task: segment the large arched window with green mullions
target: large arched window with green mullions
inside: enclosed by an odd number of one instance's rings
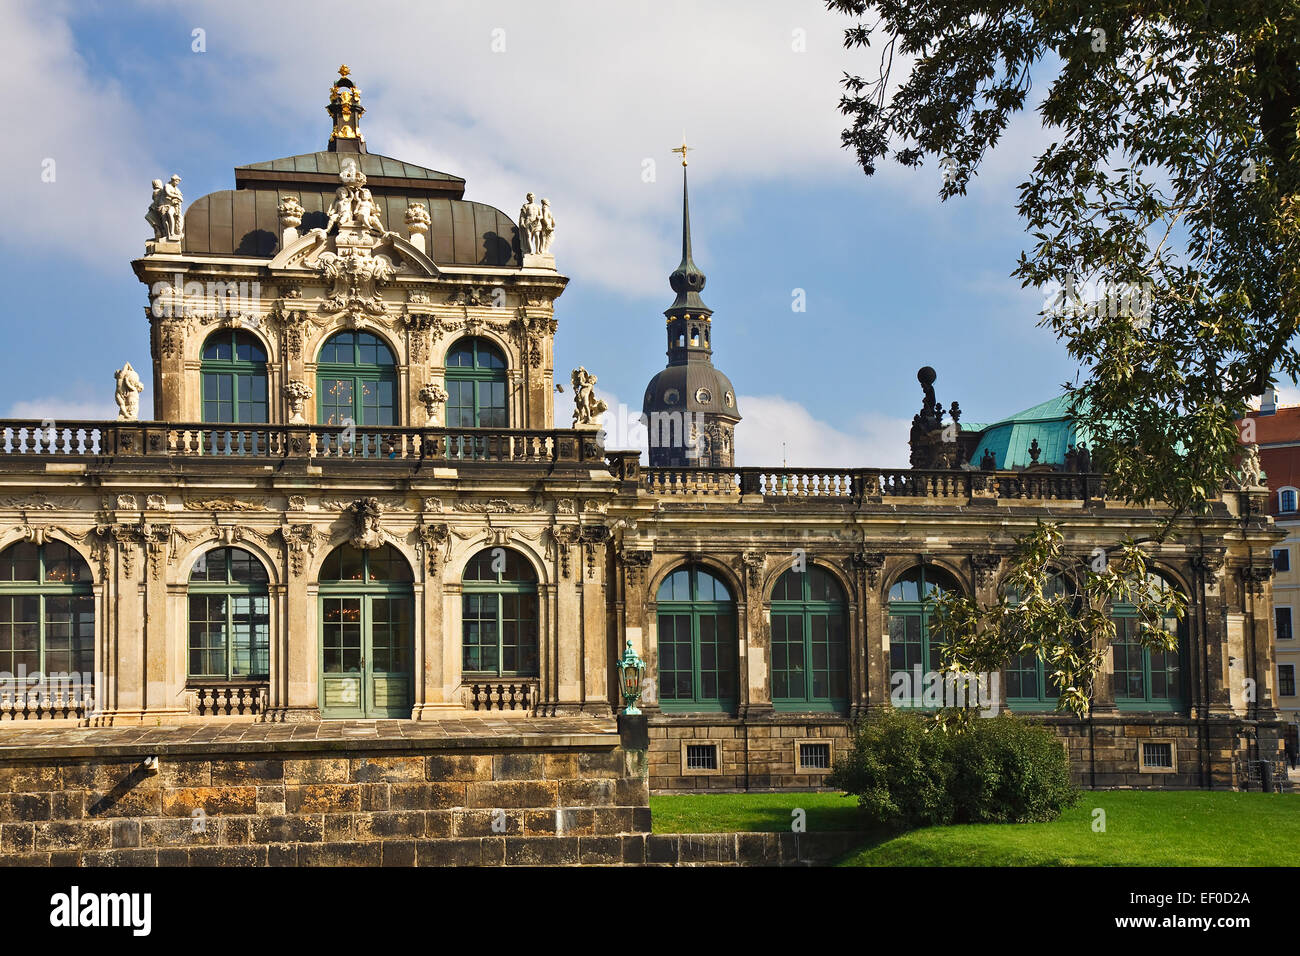
[[[189,633],[188,654],[188,674],[191,681],[265,680],[269,678],[269,609],[268,576],[263,564],[247,550],[235,548],[217,548],[199,556],[190,575],[188,590]]]
[[[894,583],[889,591],[888,618],[890,645],[891,699],[906,706],[922,707],[923,692],[930,673],[937,673],[941,667],[940,643],[931,637],[935,602],[943,593],[961,591],[951,574],[933,565],[918,565],[903,573]]]
[[[396,398],[397,376],[393,353],[381,339],[369,332],[346,331],[331,336],[322,346],[317,359],[317,387],[316,396],[319,424],[345,427],[350,423],[362,426],[395,425],[399,422]]]
[[[251,333],[234,329],[222,329],[212,334],[204,343],[201,360],[202,406],[202,420],[206,423],[255,424],[268,422],[267,354],[261,342]]]
[[[94,601],[89,564],[72,548],[63,542],[50,541],[43,545],[26,542],[14,544],[0,552],[0,670],[13,675],[77,675],[88,687],[94,667]]]
[[[501,350],[486,339],[471,337],[456,341],[447,353],[445,380],[448,397],[446,404],[446,423],[449,428],[493,427],[508,428],[506,360]]]
[[[538,579],[530,563],[519,552],[496,546],[479,552],[468,563],[462,579],[462,670],[467,675],[511,676],[532,677],[538,675],[539,624]]]
[[[789,569],[778,578],[771,597],[771,632],[772,702],[777,711],[844,711],[848,704],[847,602],[843,590],[831,574],[822,568],[812,565],[803,570]]]
[[[1111,614],[1116,627],[1116,635],[1112,644],[1113,676],[1113,690],[1116,706],[1122,711],[1176,712],[1185,709],[1185,670],[1183,663],[1187,643],[1186,620],[1170,616],[1164,621],[1166,630],[1177,635],[1178,639],[1175,651],[1145,650],[1139,642],[1141,620],[1135,607],[1128,603],[1118,603],[1112,606]],[[1176,589],[1175,585],[1159,573],[1149,571],[1145,582],[1153,595]]]
[[[1038,712],[1055,710],[1062,689],[1050,678],[1054,668],[1032,651],[1012,656],[1005,669],[1007,706],[1014,711]],[[1064,603],[1071,613],[1077,615],[1083,607],[1074,580],[1063,572],[1055,570],[1044,583],[1043,592],[1045,600]],[[1022,598],[1015,589],[1008,589],[1005,594],[1010,602],[1018,604]]]
[[[407,561],[392,545],[363,550],[346,543],[329,554],[321,568],[319,588],[320,626],[320,701],[324,717],[409,717],[413,700],[413,663],[414,615],[413,574]]]
[[[728,587],[715,573],[695,563],[676,569],[665,578],[656,595],[658,643],[658,683],[660,708],[666,712],[731,712],[736,708],[738,677],[737,652],[737,614],[734,600]]]

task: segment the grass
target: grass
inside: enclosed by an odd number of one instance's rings
[[[711,794],[651,797],[655,832],[748,832],[789,830],[793,808],[807,810],[807,831],[864,831],[861,846],[842,861],[845,866],[1300,866],[1300,796],[1228,792],[1084,791],[1077,805],[1051,823],[930,827],[901,833],[866,829],[853,800],[835,793]],[[1105,832],[1093,831],[1095,808],[1105,810]]]

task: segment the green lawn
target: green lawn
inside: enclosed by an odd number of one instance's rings
[[[934,827],[899,833],[864,832],[862,846],[843,861],[843,865],[862,866],[1043,865],[1300,866],[1300,795],[1221,792],[1084,791],[1077,805],[1052,823]],[[651,797],[654,831],[680,833],[789,830],[794,808],[806,810],[807,831],[864,830],[853,800],[837,794],[817,793],[712,794]],[[1105,810],[1105,832],[1093,832],[1094,808]]]

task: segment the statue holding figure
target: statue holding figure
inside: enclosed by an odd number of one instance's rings
[[[118,421],[138,421],[139,403],[139,395],[143,390],[143,385],[138,375],[128,361],[121,370],[115,371],[115,399],[119,409]]]
[[[574,402],[573,423],[575,427],[586,426],[595,426],[599,424],[597,420],[608,408],[607,402],[594,397],[594,386],[598,379],[594,374],[590,373],[583,366],[573,371],[571,379],[574,392]]]
[[[157,179],[152,181],[152,196],[150,206],[145,218],[154,230],[154,241],[161,241],[179,242],[183,237],[183,197],[179,187],[181,176],[173,174],[166,184]]]

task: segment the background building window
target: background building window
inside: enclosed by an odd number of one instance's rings
[[[1273,550],[1273,556],[1274,570],[1281,572],[1290,571],[1289,548],[1279,548]]]
[[[842,587],[825,569],[810,565],[805,571],[788,570],[778,578],[771,597],[771,635],[772,701],[777,710],[843,710],[848,702],[847,604]]]
[[[1140,622],[1135,606],[1125,603],[1116,603],[1112,608],[1112,618],[1116,626],[1116,636],[1112,644],[1114,697],[1120,710],[1149,711],[1178,711],[1183,709],[1183,672],[1182,659],[1186,644],[1186,617],[1181,621],[1171,616],[1165,620],[1166,629],[1178,636],[1177,646],[1174,651],[1148,650],[1142,647],[1138,639]],[[1174,586],[1160,574],[1150,573],[1147,577],[1147,586],[1156,591],[1170,590]]]
[[[889,593],[888,620],[890,645],[891,697],[896,684],[895,678],[903,679],[903,698],[913,706],[921,707],[923,686],[916,686],[918,669],[925,681],[925,672],[938,672],[940,667],[940,643],[931,640],[932,617],[934,610],[934,601],[944,593],[960,591],[954,579],[946,572],[935,566],[916,566],[905,572],[892,586]]]
[[[1279,696],[1293,697],[1296,695],[1295,664],[1285,664],[1278,667],[1279,677]]]
[[[1279,606],[1274,608],[1275,622],[1275,639],[1284,640],[1292,639],[1293,635],[1292,628],[1292,609],[1288,606]]]
[[[449,397],[446,404],[446,423],[449,428],[484,427],[503,428],[508,427],[506,395],[506,363],[503,353],[494,345],[483,338],[466,338],[454,344],[447,354],[445,382]]]
[[[264,567],[254,555],[243,549],[219,548],[199,556],[190,577],[188,597],[189,617],[189,678],[265,680],[269,678],[269,612],[268,577]]]
[[[689,565],[674,570],[662,583],[657,593],[659,699],[662,711],[729,712],[735,709],[737,698],[737,651],[736,612],[732,595],[725,583],[702,565]]]
[[[1297,491],[1293,488],[1279,490],[1279,511],[1284,513],[1295,512],[1297,509]]]
[[[1030,711],[1055,710],[1062,689],[1051,678],[1055,667],[1041,659],[1034,651],[1013,656],[1006,667],[1006,694],[1008,706],[1013,710]],[[1064,573],[1055,572],[1043,584],[1044,597],[1052,601],[1066,602],[1076,617],[1082,609],[1082,601],[1078,594],[1073,580]],[[1017,603],[1021,600],[1020,595],[1011,590],[1007,595]]]
[[[539,619],[537,576],[528,561],[514,550],[498,547],[480,551],[468,564],[462,582],[462,665],[464,673],[530,677],[538,675]]]
[[[89,675],[93,670],[94,610],[90,568],[82,557],[66,543],[53,541],[41,546],[25,542],[12,545],[0,553],[0,670],[13,674],[66,674]]]

